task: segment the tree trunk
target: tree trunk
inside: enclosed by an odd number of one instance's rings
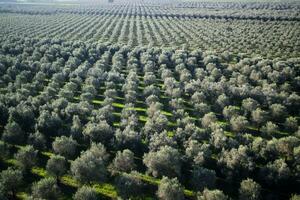
[[[15,189],[12,189],[12,200],[17,200],[16,193]]]
[[[56,183],[59,187],[60,183],[60,180],[58,176],[56,176]]]

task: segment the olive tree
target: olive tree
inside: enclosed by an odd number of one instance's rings
[[[32,107],[27,104],[24,102],[22,102],[15,107],[11,107],[9,111],[10,114],[9,119],[10,120],[14,121],[19,124],[23,131],[29,132],[34,124],[34,113]]]
[[[6,123],[8,119],[8,110],[6,106],[1,101],[0,104],[0,114],[1,112],[0,119],[0,124],[6,124]]]
[[[258,108],[259,104],[257,101],[251,98],[246,98],[248,99],[244,99],[242,102],[242,108],[244,109],[245,113],[246,114],[250,113],[254,110]]]
[[[23,175],[21,171],[17,169],[9,168],[0,172],[0,185],[4,186],[3,187],[3,195],[6,196],[5,193],[13,199],[16,199],[16,194],[19,187],[22,183],[23,179]],[[1,194],[0,196],[1,198]]]
[[[78,115],[74,115],[72,120],[72,124],[70,132],[71,132],[71,136],[78,141],[78,140],[82,139],[82,136],[83,128],[82,124]]]
[[[49,111],[43,110],[40,114],[37,120],[37,124],[36,125],[38,130],[47,136],[50,136],[57,135],[61,127],[63,122],[62,121],[58,114],[54,113],[55,112],[51,113]]]
[[[175,142],[174,138],[168,136],[168,135],[167,131],[164,131],[160,133],[154,133],[154,134],[150,136],[149,147],[150,151],[156,151],[160,149],[161,147],[166,146],[172,146],[172,147],[176,146],[176,142]]]
[[[4,128],[4,131],[2,135],[2,140],[8,143],[13,144],[22,144],[25,138],[25,134],[24,132],[18,123],[14,121],[9,120],[9,121]]]
[[[123,152],[119,151],[117,152],[116,156],[113,161],[111,165],[112,171],[117,173],[118,172],[127,172],[127,173],[131,171],[135,168],[134,157],[134,153],[131,151],[127,149],[126,149],[122,151]]]
[[[15,159],[17,160],[18,164],[21,168],[23,170],[26,172],[31,169],[31,167],[35,166],[37,162],[37,155],[38,151],[33,148],[32,146],[28,145],[24,147],[23,147],[20,149],[18,151],[15,155]]]
[[[0,161],[3,161],[5,159],[8,154],[7,144],[2,141],[0,141]]]
[[[253,159],[250,154],[249,147],[240,145],[239,148],[232,148],[232,149],[228,151],[226,150],[222,150],[221,155],[221,156],[218,161],[219,164],[224,166],[223,168],[222,166],[222,171],[228,179],[235,178],[240,178],[244,176],[247,176],[249,172],[253,170],[255,165],[254,164]]]
[[[4,183],[3,185],[0,181],[0,199],[3,200],[8,200],[6,192],[6,187],[5,189]]]
[[[201,191],[205,188],[212,188],[215,186],[216,178],[216,174],[214,170],[206,169],[208,168],[198,167],[194,167],[194,168],[192,171],[192,176],[191,181],[190,179],[191,184],[195,190]]]
[[[59,181],[59,177],[60,177],[66,173],[67,169],[67,163],[66,159],[62,156],[58,155],[54,155],[48,160],[46,165],[46,169],[50,175],[54,176],[56,178],[57,184]]]
[[[300,199],[300,195],[294,194],[293,194],[289,200],[299,200]]]
[[[280,104],[272,104],[270,107],[271,114],[273,118],[273,119],[277,120],[281,120],[284,119],[287,114],[287,112],[286,107]]]
[[[118,147],[116,148],[126,148],[136,152],[140,152],[140,149],[142,145],[141,137],[141,133],[137,131],[135,131],[133,127],[130,124],[128,127],[127,125],[123,131],[122,131],[119,129],[116,130],[115,134],[115,138],[114,145]]]
[[[76,192],[73,197],[74,200],[95,200],[99,199],[97,194],[95,190],[95,189],[91,188],[93,187],[87,186],[83,186],[79,188]]]
[[[297,117],[293,117],[291,116],[287,118],[286,118],[285,122],[284,126],[285,124],[285,129],[290,132],[293,132],[297,130],[298,128],[298,122],[296,118]]]
[[[101,143],[97,144],[96,143],[92,143],[91,148],[81,153],[80,157],[79,157],[71,163],[71,172],[75,179],[82,183],[86,183],[90,184],[94,181],[102,182],[102,181],[106,180],[107,175],[107,171],[106,167],[107,163],[108,155],[105,148]]]
[[[239,199],[242,200],[256,200],[260,199],[260,196],[261,186],[257,183],[251,179],[248,178],[248,179],[242,181],[240,185],[239,194]]]
[[[239,110],[234,106],[226,106],[223,110],[223,115],[226,119],[230,119],[237,116],[239,114]]]
[[[245,130],[248,124],[249,124],[247,118],[243,116],[234,116],[236,117],[232,117],[230,120],[230,124],[233,131],[235,131],[239,132]]]
[[[46,139],[44,135],[40,132],[39,131],[35,131],[35,132],[30,134],[28,138],[28,144],[32,145],[35,149],[41,150],[45,149],[46,145]]]
[[[177,178],[170,179],[166,177],[163,177],[159,185],[157,193],[158,198],[162,200],[183,200],[184,198],[184,197],[183,189]]]
[[[187,157],[195,162],[197,161],[198,164],[203,163],[206,159],[210,158],[212,153],[210,149],[210,144],[202,144],[196,140],[192,140],[194,139],[190,140],[186,143],[185,153]]]
[[[261,129],[262,132],[270,136],[271,136],[277,132],[278,130],[278,125],[277,125],[274,123],[270,121],[268,121]]]
[[[219,95],[216,101],[216,102],[221,109],[225,108],[224,107],[229,105],[230,103],[230,99],[224,94],[220,94],[222,95]]]
[[[273,162],[269,162],[267,165],[260,169],[260,174],[264,181],[265,180],[269,185],[274,185],[272,184],[279,185],[283,181],[287,181],[291,176],[291,171],[289,167],[286,162],[282,159],[278,159]]]
[[[132,172],[133,173],[127,174],[124,173],[116,178],[116,186],[119,197],[120,196],[124,199],[130,199],[138,196],[143,193],[143,186],[144,186],[141,180]]]
[[[215,130],[214,130],[211,135],[210,142],[211,145],[213,146],[217,149],[219,149],[219,150],[227,147],[228,139],[225,135],[224,130],[220,128],[219,128]]]
[[[68,159],[72,159],[76,156],[77,152],[77,148],[78,144],[72,137],[60,136],[62,137],[56,137],[52,144],[52,149],[53,147],[54,152],[62,156],[63,156]]]
[[[180,176],[181,170],[181,156],[177,149],[168,146],[164,146],[159,150],[155,152],[150,152],[146,154],[144,154],[143,161],[146,166],[147,166],[148,170],[148,172],[154,176],[155,177],[167,176],[169,177]]]
[[[104,120],[97,123],[90,122],[88,123],[83,131],[83,134],[88,137],[89,137],[92,142],[98,142],[107,143],[113,136],[113,131],[109,124],[105,121]]]
[[[280,138],[276,144],[276,148],[282,157],[285,157],[286,159],[287,160],[293,157],[293,152],[294,148],[299,146],[300,144],[300,139],[296,138],[298,137],[290,136],[286,136],[288,137],[284,137]]]
[[[164,130],[168,123],[168,120],[166,116],[164,115],[159,111],[155,111],[151,117],[149,117],[144,127],[144,133],[145,131],[146,135],[150,135],[156,132],[162,132]]]
[[[201,121],[202,125],[204,128],[208,128],[214,123],[218,120],[217,119],[216,115],[212,112],[205,114],[202,119]]]
[[[262,108],[257,108],[257,109],[252,111],[252,114],[251,112],[253,123],[254,121],[257,125],[259,129],[261,125],[261,124],[265,123],[267,120],[267,112],[261,109]]]
[[[32,189],[32,197],[35,199],[42,199],[49,200],[58,199],[60,195],[60,190],[57,184],[55,179],[51,177],[47,178],[45,178],[33,184]]]
[[[204,189],[204,191],[198,195],[197,199],[200,200],[226,200],[229,198],[221,191],[216,189],[214,190]]]

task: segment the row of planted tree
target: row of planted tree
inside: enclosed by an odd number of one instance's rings
[[[288,15],[281,17],[274,15],[268,16],[270,11],[279,12],[275,10],[261,9],[248,16],[242,15],[249,12],[243,10],[238,14],[236,9],[229,10],[223,9],[219,11],[204,10],[200,10],[201,17],[196,13],[178,15],[174,13],[194,11],[199,9],[166,7],[162,6],[117,5],[109,6],[98,6],[83,8],[73,7],[64,7],[50,8],[46,6],[33,6],[19,5],[15,7],[8,6],[6,9],[5,4],[0,6],[1,19],[0,24],[1,29],[0,34],[2,37],[11,36],[20,36],[36,38],[60,38],[71,40],[78,40],[94,42],[108,42],[114,44],[133,46],[179,47],[184,46],[189,49],[215,50],[219,52],[227,51],[237,53],[241,52],[254,55],[255,54],[262,55],[273,59],[277,57],[288,58],[299,56],[299,21],[284,19],[288,17],[297,17],[298,9],[289,9],[285,11]],[[46,15],[40,10],[45,10]],[[296,12],[295,16],[290,13]],[[261,17],[256,19],[256,15]],[[280,9],[280,13],[284,12]]]
[[[97,197],[95,191],[91,186],[95,184],[108,183],[114,185],[118,195],[125,199],[143,194],[140,198],[153,197],[157,194],[159,199],[173,199],[194,198],[203,199],[223,198],[258,199],[262,197],[267,199],[290,198],[292,194],[297,192],[297,181],[299,177],[299,136],[299,72],[300,60],[296,58],[284,60],[249,57],[243,54],[237,55],[229,52],[217,53],[198,49],[193,51],[184,50],[119,46],[94,43],[71,42],[52,39],[24,39],[8,37],[1,41],[0,58],[0,106],[2,131],[1,156],[4,170],[8,164],[19,167],[1,171],[1,194],[7,197],[16,195],[22,189],[16,184],[8,184],[20,182],[22,172],[28,189],[32,180],[27,181],[35,167],[40,167],[56,178],[46,178],[34,184],[26,192],[33,198],[56,199],[60,188],[66,183],[66,177],[80,185],[88,184],[77,191],[74,198],[83,199],[81,195]]]

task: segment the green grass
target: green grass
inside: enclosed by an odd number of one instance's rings
[[[14,165],[14,166],[18,165],[18,163],[16,159],[5,159],[4,162],[10,165]]]
[[[218,158],[219,157],[215,154],[212,154],[211,157],[212,159],[217,160]]]
[[[96,191],[98,193],[103,195],[114,199],[117,198],[117,193],[116,188],[111,184],[107,183],[104,183],[100,184],[94,184],[93,187]]]
[[[93,100],[92,103],[97,104],[103,104],[103,101],[97,100]],[[79,99],[79,98],[78,97],[78,99]]]
[[[229,123],[225,121],[217,121],[217,125],[218,124],[222,127],[224,128],[225,127],[228,125],[229,125]]]
[[[80,97],[78,96],[72,98],[75,100],[80,100]]]
[[[113,125],[115,127],[120,127],[120,123],[116,122],[114,122]]]
[[[184,194],[189,197],[194,197],[195,196],[195,192],[192,191],[187,189],[184,189]]]
[[[125,106],[126,105],[119,103],[114,103],[116,102],[112,103],[112,106],[118,108],[124,108]]]
[[[147,112],[147,109],[146,108],[136,107],[131,107],[129,108],[128,109],[128,110],[132,110],[144,112]]]
[[[44,168],[38,167],[34,167],[31,169],[31,173],[39,176],[40,177],[49,177],[48,173],[47,172]]]
[[[167,133],[168,137],[173,137],[175,133],[172,131],[168,131]]]
[[[291,135],[289,133],[281,131],[276,131],[276,134],[278,134],[282,136],[286,136]]]
[[[70,176],[68,175],[66,175],[60,178],[60,179],[62,183],[68,186],[76,188],[80,186],[80,184],[74,179]]]
[[[118,117],[122,116],[121,115],[121,113],[117,112],[113,112],[112,114]]]
[[[171,122],[169,120],[168,125],[168,126],[172,127],[176,127],[177,125],[177,123]]]
[[[161,111],[162,114],[168,116],[173,116],[173,114],[169,112],[165,111]]]
[[[21,200],[25,200],[29,198],[29,195],[25,192],[18,192],[17,194],[17,198]]]
[[[139,120],[143,122],[147,122],[147,119],[149,119],[145,116],[141,116],[140,114],[139,119]]]
[[[114,97],[113,98],[121,100],[125,100],[125,98],[123,97],[116,96]]]
[[[54,155],[54,154],[48,151],[44,151],[40,153],[45,156],[50,158],[50,157]]]
[[[160,179],[155,178],[148,175],[143,174],[139,173],[136,173],[136,177],[141,180],[150,184],[155,185],[159,185],[160,183]]]
[[[225,136],[234,138],[235,136],[235,134],[233,132],[225,131],[224,130],[224,134]]]
[[[248,126],[247,129],[257,131],[258,131],[260,130],[256,127],[252,126]]]

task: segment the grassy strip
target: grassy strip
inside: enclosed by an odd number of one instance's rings
[[[140,114],[139,119],[139,120],[143,122],[147,122],[148,117],[144,116],[141,116]]]
[[[227,131],[224,131],[224,134],[225,136],[234,138],[235,136],[235,134],[231,132]]]
[[[100,184],[94,184],[93,187],[97,192],[103,195],[114,199],[117,198],[117,193],[116,189],[112,184],[106,183],[102,183]]]
[[[45,156],[50,158],[50,157],[54,155],[54,153],[43,151],[40,153]]]
[[[16,196],[17,196],[17,198],[21,200],[25,200],[29,198],[29,195],[25,192],[18,192]]]

